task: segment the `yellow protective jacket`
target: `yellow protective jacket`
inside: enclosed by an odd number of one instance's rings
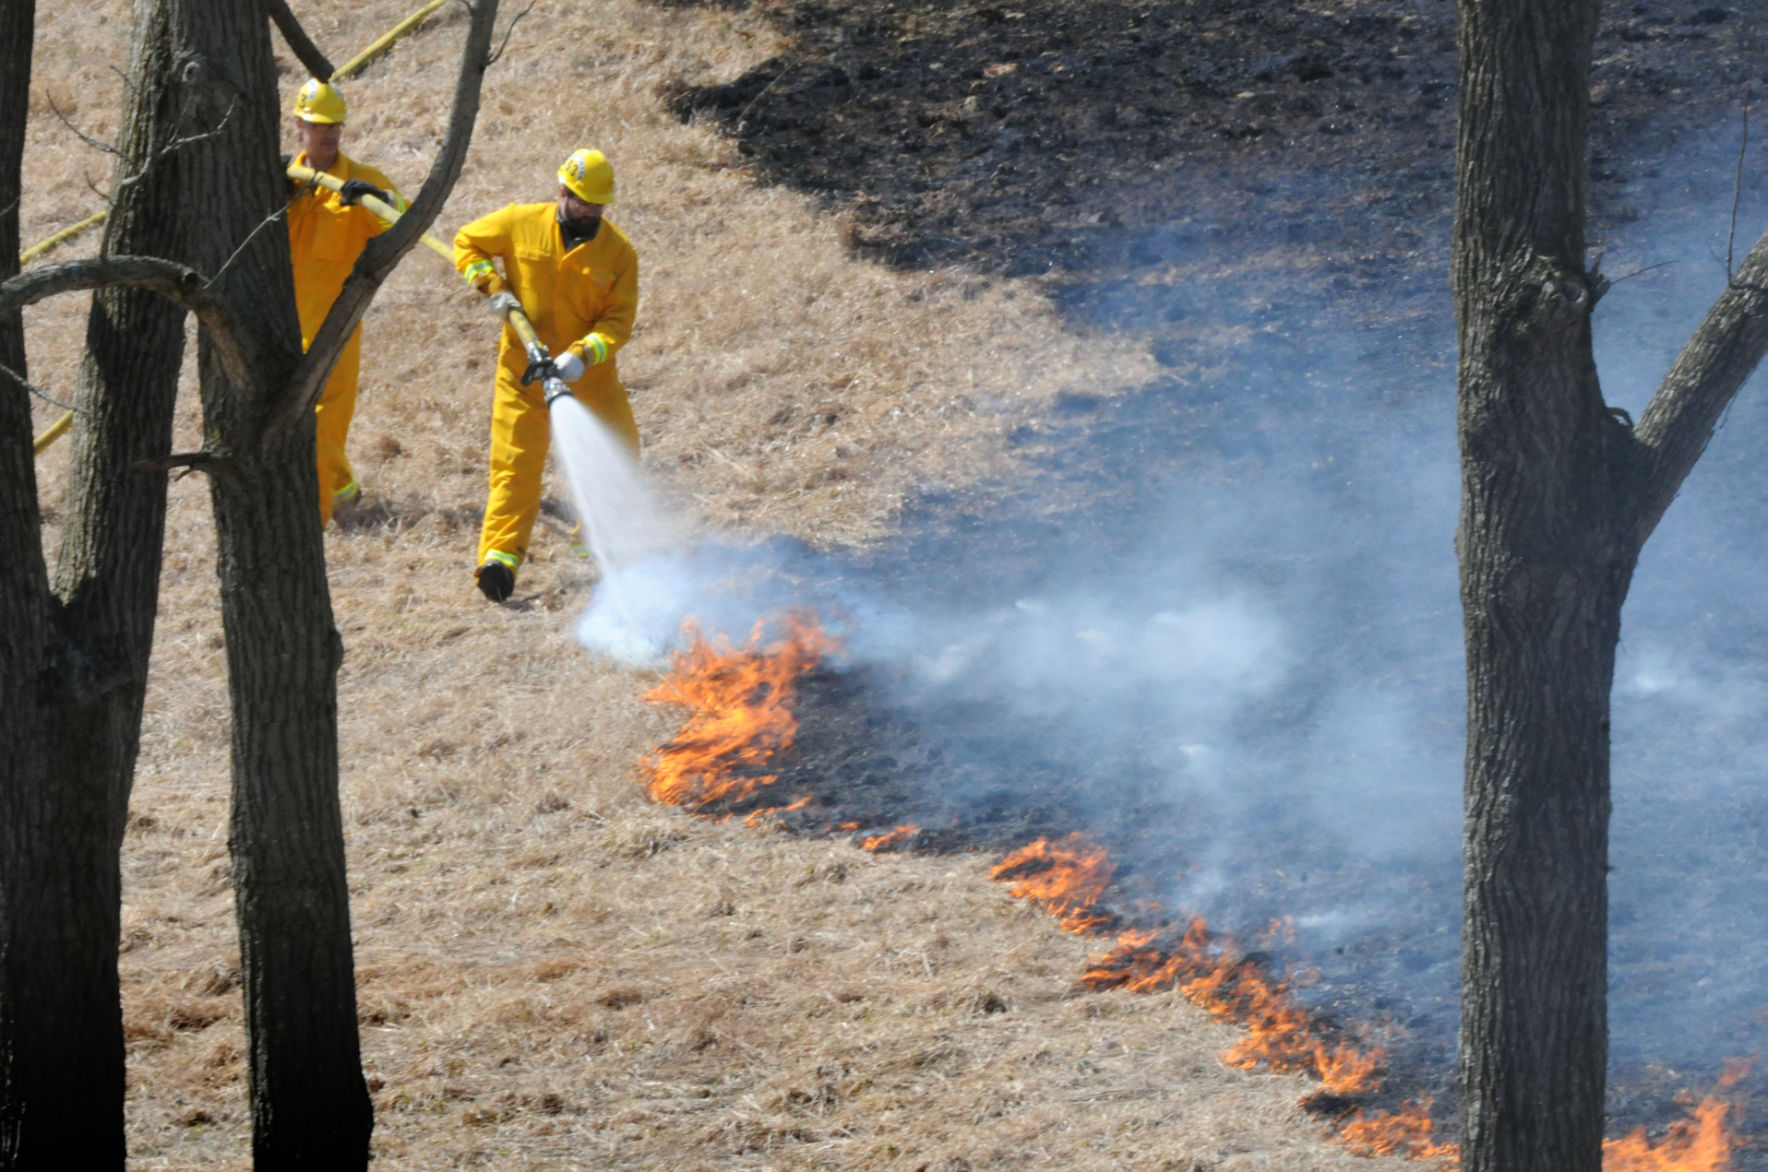
[[[571,386],[572,393],[637,456],[640,439],[614,357],[630,337],[638,301],[637,255],[626,235],[604,218],[594,238],[566,249],[554,202],[506,206],[461,228],[454,241],[454,262],[471,285],[485,293],[511,291],[520,301],[543,346],[555,359],[574,349],[587,368]],[[479,565],[494,559],[516,571],[525,558],[542,497],[542,476],[550,441],[550,418],[540,381],[523,387],[520,380],[528,362],[525,351],[513,329],[506,326],[502,334],[493,397],[489,491],[480,540]]]
[[[592,369],[586,373],[584,389],[592,396],[604,385],[618,384],[612,357],[629,339],[638,303],[638,268],[636,254],[625,234],[604,218],[594,238],[566,251],[558,222],[556,202],[511,205],[465,225],[454,240],[455,264],[470,284],[484,292],[510,291],[515,294],[549,354],[558,359],[573,348]],[[502,352],[523,350],[513,330],[505,327]],[[503,273],[499,277],[492,260],[502,260]]]
[[[303,186],[288,203],[287,216],[295,292],[304,350],[309,347],[365,245],[388,226],[379,217],[360,205],[344,205],[339,194],[317,184]],[[317,407],[315,447],[322,523],[329,523],[335,504],[355,498],[359,489],[345,448],[357,394],[362,333],[360,323],[348,340],[330,374]],[[341,154],[329,173],[342,180],[359,178],[387,192],[395,209],[404,212],[407,203],[382,173]],[[294,162],[310,167],[304,151]]]
[[[287,218],[297,304],[305,348],[310,344],[367,242],[387,227],[376,215],[360,205],[344,206],[338,193],[316,185],[306,185],[289,201]],[[407,203],[384,174],[341,153],[328,173],[343,181],[358,177],[389,193],[394,209],[404,212]],[[304,151],[293,160],[300,166],[311,166]]]

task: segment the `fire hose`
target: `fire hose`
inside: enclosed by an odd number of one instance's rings
[[[531,381],[539,372],[545,392],[545,404],[550,410],[559,397],[574,397],[568,386],[557,373],[550,355],[540,340],[525,312],[519,306],[506,310],[505,319],[522,342],[530,364],[522,379],[524,383]]]
[[[301,165],[290,163],[286,169],[288,177],[297,183],[321,186],[341,194],[345,182],[330,174]],[[402,214],[400,210],[372,195],[359,196],[359,203],[389,226],[395,223]],[[420,243],[453,265],[453,249],[427,232],[420,237]]]
[[[400,38],[408,34],[444,4],[447,0],[429,0],[347,63],[333,72],[332,80],[347,78],[359,72]],[[21,266],[107,218],[107,210],[101,210],[24,250],[19,257]],[[40,455],[71,427],[74,412],[67,411],[34,439],[34,455]],[[434,250],[440,245],[426,234],[423,242]],[[452,262],[452,254],[444,251],[443,255]]]
[[[507,309],[502,315],[519,339],[529,360],[528,372],[524,377],[524,382],[532,381],[531,375],[551,369],[552,360],[527,315],[520,307]],[[300,183],[314,183],[340,193],[344,184],[337,177],[292,163],[286,170],[290,178]],[[402,212],[372,195],[364,195],[359,198],[362,205],[389,225],[397,221]],[[550,408],[558,397],[571,395],[569,388],[561,378],[553,374],[542,374],[546,405]],[[453,249],[426,232],[420,239],[421,243],[453,265]]]

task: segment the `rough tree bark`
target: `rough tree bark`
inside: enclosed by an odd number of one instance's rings
[[[223,124],[221,132],[185,154],[195,186],[231,195],[204,209],[205,224],[182,259],[213,277],[209,290],[235,310],[241,332],[260,343],[262,361],[241,376],[226,369],[208,330],[199,333],[199,366],[208,454],[219,463],[211,478],[232,713],[233,798],[230,844],[240,939],[256,1168],[364,1168],[373,1113],[360,1067],[343,837],[337,790],[336,673],[343,653],[330,610],[321,531],[312,503],[317,498],[311,414],[284,428],[266,428],[265,414],[301,358],[284,229],[270,218],[287,197],[275,159],[280,103],[264,11],[229,0],[170,0],[188,91],[182,133]]]
[[[1609,813],[1609,704],[1622,607],[1641,548],[1703,449],[1721,412],[1762,356],[1768,329],[1761,282],[1768,273],[1768,236],[1759,242],[1634,428],[1603,402],[1592,353],[1591,316],[1607,282],[1585,266],[1585,161],[1590,67],[1599,5],[1595,0],[1460,0],[1460,121],[1452,272],[1460,349],[1458,426],[1464,487],[1458,535],[1467,663],[1463,974],[1460,1062],[1463,1168],[1470,1172],[1600,1172],[1606,1067],[1607,834]]]
[[[312,348],[301,354],[282,211],[287,188],[277,163],[279,98],[265,9],[228,0],[149,0],[137,6],[135,68],[105,256],[0,280],[0,346],[19,339],[17,308],[62,291],[97,289],[79,395],[81,426],[56,591],[50,590],[41,553],[27,402],[20,386],[0,388],[0,714],[11,752],[0,778],[0,1169],[122,1166],[123,1068],[115,960],[118,908],[117,862],[136,747],[163,527],[164,477],[141,472],[187,464],[211,475],[233,713],[234,811],[230,841],[242,948],[256,1168],[365,1168],[372,1115],[359,1061],[337,765],[335,675],[342,650],[329,607],[314,478],[312,406],[338,353],[381,282],[434,219],[461,169],[488,57],[496,0],[474,4],[447,138],[410,213],[369,247]],[[170,421],[186,309],[198,315],[205,451],[169,457]],[[0,155],[22,134],[25,103],[10,67],[0,97]],[[0,0],[5,52],[29,54],[29,5],[16,38],[17,0]],[[222,199],[182,198],[184,192],[227,193]],[[18,254],[15,201],[9,257]]]
[[[25,744],[35,725],[38,670],[48,641],[50,610],[46,573],[38,540],[40,518],[36,498],[29,395],[16,383],[28,373],[21,314],[0,312],[0,365],[12,375],[0,373],[0,736],[9,744]],[[20,955],[13,926],[20,915],[21,879],[29,871],[23,848],[34,835],[25,829],[33,806],[45,798],[47,765],[37,753],[29,752],[0,758],[0,996],[0,1168],[16,1166],[26,1105],[18,1072],[21,1064],[33,1062],[34,1043],[19,1036],[30,1017],[20,1006],[21,974],[30,967]],[[28,103],[34,0],[0,0],[0,282],[18,272],[21,169]]]
[[[183,342],[181,306],[132,289],[117,288],[95,296],[74,403],[80,423],[72,435],[67,511],[53,591],[45,575],[37,524],[27,396],[17,385],[6,388],[6,572],[4,628],[33,632],[30,646],[7,650],[8,673],[20,671],[17,689],[5,688],[7,764],[0,844],[0,1086],[0,1166],[21,1168],[122,1165],[124,1058],[116,961],[120,908],[119,852],[124,830],[156,611],[165,493],[165,478],[132,474],[130,464],[167,450]],[[177,170],[155,159],[165,144],[153,136],[170,95],[156,80],[169,72],[163,27],[139,37],[112,184],[115,195],[106,228],[105,249],[157,253],[176,248],[180,205]],[[4,41],[30,49],[29,5],[10,4]],[[18,253],[15,185],[4,253],[14,272]],[[25,93],[6,93],[7,122],[22,128]]]

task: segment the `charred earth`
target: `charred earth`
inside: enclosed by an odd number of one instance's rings
[[[964,661],[936,680],[906,659],[865,656],[802,681],[799,740],[769,801],[812,794],[816,806],[787,820],[819,833],[842,823],[867,836],[915,822],[901,849],[1007,851],[1033,838],[1086,829],[1120,859],[1118,901],[1194,905],[1237,932],[1281,914],[1301,921],[1300,948],[1321,975],[1305,998],[1323,1018],[1382,1025],[1404,1094],[1431,1093],[1450,1119],[1457,970],[1460,652],[1454,569],[1453,332],[1446,272],[1453,183],[1455,7],[1444,0],[1271,6],[1226,2],[913,3],[882,0],[725,0],[767,13],[792,48],[728,84],[671,91],[678,115],[717,121],[765,178],[815,193],[852,216],[852,247],[897,267],[953,266],[1040,281],[1080,331],[1125,331],[1144,339],[1167,376],[1143,388],[1080,388],[1017,435],[1036,475],[1001,499],[926,497],[910,511],[905,542],[862,560],[859,572],[906,611],[941,616],[921,658]],[[1618,682],[1613,1114],[1616,1126],[1663,1121],[1759,1028],[1768,945],[1694,918],[1666,935],[1650,926],[1679,907],[1687,867],[1727,877],[1698,899],[1759,923],[1761,803],[1742,798],[1712,834],[1678,802],[1679,777],[1740,789],[1758,742],[1711,705],[1696,718],[1651,706],[1665,693],[1642,658]],[[1638,276],[1643,310],[1614,297],[1604,371],[1612,401],[1631,405],[1636,369],[1661,375],[1682,325],[1722,268],[1746,92],[1764,80],[1762,1],[1609,5],[1596,46],[1589,183],[1592,245],[1612,248],[1608,272]],[[1643,566],[1635,597],[1680,596],[1681,605],[1629,604],[1636,654],[1678,639],[1687,675],[1750,676],[1768,631],[1681,584],[1674,561],[1710,580],[1754,579],[1759,553],[1682,536],[1712,523],[1760,533],[1762,494],[1724,488],[1750,458],[1714,445],[1711,505],[1693,489],[1657,539],[1662,561]],[[1234,703],[1147,701],[1170,677],[1144,674],[1135,647],[1184,624],[1199,593],[1244,606],[1249,632],[1278,631],[1223,687]],[[1768,206],[1753,156],[1736,191],[1745,212]],[[1667,1018],[1685,1001],[1702,1007],[1688,1041]],[[1668,342],[1636,342],[1668,322]],[[1742,250],[1761,224],[1741,218]],[[1705,845],[1679,856],[1678,834]]]

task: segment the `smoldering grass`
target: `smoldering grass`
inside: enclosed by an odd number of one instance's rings
[[[1382,1168],[1321,1146],[1290,1082],[1220,1067],[1223,1030],[1172,996],[1103,1001],[1073,993],[1089,946],[1002,895],[978,859],[866,854],[851,846],[704,822],[645,802],[635,763],[673,730],[673,717],[639,699],[656,675],[586,659],[566,621],[591,586],[558,532],[541,532],[510,609],[488,607],[472,587],[495,325],[451,270],[418,252],[393,276],[369,313],[352,455],[366,498],[326,536],[335,617],[347,651],[339,678],[341,771],[365,1073],[377,1113],[377,1168],[735,1167],[960,1168],[984,1163],[1208,1166],[1229,1150],[1237,1169]],[[979,484],[1013,467],[1003,437],[1075,386],[1133,385],[1153,368],[1134,346],[1066,331],[1036,290],[955,273],[892,273],[850,259],[841,216],[755,183],[730,143],[668,114],[656,94],[667,80],[729,81],[782,47],[758,15],[721,9],[562,0],[547,7],[544,39],[524,27],[487,81],[478,141],[436,233],[513,200],[546,199],[561,154],[592,140],[619,163],[623,196],[613,217],[637,242],[645,274],[640,324],[622,362],[646,445],[645,468],[705,524],[839,545],[880,538],[912,492]],[[131,1046],[127,1112],[132,1168],[246,1169],[251,1152],[227,850],[229,727],[206,483],[196,475],[172,481],[157,641],[124,866],[123,1007]],[[437,142],[460,29],[443,17],[345,87],[354,112],[344,149],[373,161],[412,194]],[[37,74],[95,135],[114,135],[128,32],[127,3],[37,13]],[[33,103],[22,213],[27,244],[86,214],[87,180],[109,172]],[[47,387],[72,387],[85,302],[71,297],[27,312],[32,377]],[[364,45],[407,13],[406,2],[321,3],[302,14],[328,48]],[[38,461],[52,559],[67,467],[65,443]],[[201,446],[191,339],[173,446]],[[95,235],[59,255],[90,255]]]

